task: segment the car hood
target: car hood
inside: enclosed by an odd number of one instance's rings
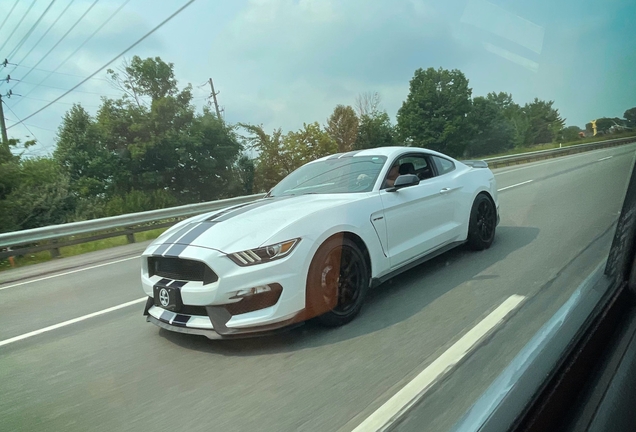
[[[197,216],[184,221],[159,237],[152,245],[182,244],[215,249],[224,253],[231,253],[261,246],[274,235],[289,225],[318,211],[336,207],[362,198],[364,194],[322,194],[320,195],[309,195],[289,196],[261,199],[250,203],[238,205]],[[290,238],[298,237],[306,233],[290,233]]]

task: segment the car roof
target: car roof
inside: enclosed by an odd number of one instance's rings
[[[401,146],[389,146],[385,147],[381,147],[369,149],[350,151],[352,152],[339,153],[323,157],[315,161],[320,161],[330,159],[364,156],[385,156],[389,159],[396,157],[404,153],[425,153],[450,158],[450,157],[441,153],[425,148]]]

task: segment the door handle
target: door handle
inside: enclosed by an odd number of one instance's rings
[[[447,187],[448,188],[442,188],[439,193],[442,194],[446,194],[452,191],[452,189]]]

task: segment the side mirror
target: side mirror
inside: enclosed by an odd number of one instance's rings
[[[388,188],[386,192],[395,192],[402,188],[418,185],[420,181],[417,175],[411,174],[405,174],[397,177],[392,188]]]

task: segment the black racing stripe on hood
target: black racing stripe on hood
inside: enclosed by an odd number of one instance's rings
[[[162,255],[170,246],[170,245],[174,243],[185,234],[197,225],[190,223],[185,225],[164,241],[164,243],[157,248],[153,255]]]
[[[243,214],[252,210],[266,206],[287,199],[291,198],[293,196],[282,196],[280,197],[276,197],[264,199],[254,202],[233,211],[229,211],[225,213],[219,217],[214,219],[215,222],[221,222],[226,221],[232,218]]]
[[[183,235],[177,237],[176,234],[166,241],[154,254],[173,257],[177,257],[193,242],[201,235],[213,226],[217,224],[255,209],[287,199],[293,196],[283,196],[281,197],[269,198],[233,207],[220,213],[216,214],[192,228]],[[172,243],[168,242],[174,238]]]
[[[249,203],[245,203],[234,206],[217,213],[210,217],[207,221],[214,221],[218,218],[228,213],[241,208],[255,203],[253,202],[247,202]]]
[[[196,226],[182,237],[178,239],[178,243],[174,244],[167,250],[163,254],[163,256],[167,256],[178,257],[180,253],[197,238],[217,223],[218,222],[213,222],[205,221]]]

